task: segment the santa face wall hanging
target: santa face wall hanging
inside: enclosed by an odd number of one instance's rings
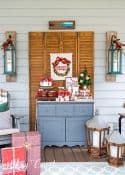
[[[51,75],[52,79],[57,80],[65,80],[66,77],[72,77],[72,53],[55,53],[53,54],[54,53],[50,54],[50,56],[51,62],[50,60],[51,66]]]

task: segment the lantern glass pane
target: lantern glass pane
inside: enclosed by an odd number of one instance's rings
[[[111,66],[112,62],[111,64],[112,53],[111,50],[109,50],[108,55],[108,72],[111,73]]]
[[[93,134],[93,147],[99,147],[99,132],[98,131],[94,131]]]
[[[118,66],[119,68],[118,62],[119,58],[118,57],[118,52],[119,51],[115,50],[113,56],[113,72],[118,72]]]
[[[13,70],[14,74],[16,71],[16,67],[15,63],[16,65],[15,55],[15,51],[14,48],[12,54],[13,52]]]
[[[104,131],[93,131],[93,139],[92,137],[93,141],[92,139],[93,147],[98,147],[99,148],[101,146],[101,148],[104,144],[105,140],[104,135]],[[99,144],[99,136],[101,133],[101,145],[100,146]]]
[[[119,49],[118,54],[118,72],[121,72],[121,51]]]
[[[111,146],[110,148],[111,156],[113,157],[117,157],[118,147],[116,146]],[[122,156],[122,147],[119,147],[119,158],[123,157]]]
[[[16,70],[15,65],[15,49],[13,48],[9,48],[5,50],[4,57],[4,73],[7,74],[11,74],[11,75],[16,73],[15,68]]]
[[[93,132],[94,131],[90,130],[90,142],[92,146],[93,144]]]
[[[5,68],[6,72],[12,72],[12,54],[11,50],[7,50],[6,53],[6,67]]]

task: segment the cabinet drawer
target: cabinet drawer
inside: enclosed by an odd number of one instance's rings
[[[53,141],[57,142],[56,141],[64,142],[65,140],[65,119],[61,118],[58,118],[58,119],[54,117],[53,118],[49,117],[41,117],[40,119],[39,117],[38,124],[38,129],[40,132],[42,136],[42,141],[45,142],[45,141],[52,142],[50,141],[55,142]]]
[[[55,115],[55,105],[53,104],[48,104],[50,105],[44,104],[39,104],[37,108],[38,117],[39,116],[43,115],[41,116],[47,115],[51,115],[51,116]]]
[[[69,105],[71,104],[66,105],[68,104],[57,104],[56,107],[56,116],[69,116],[73,115],[73,104]]]
[[[82,115],[91,115],[92,117],[93,113],[93,105],[91,104],[76,104],[74,107],[74,114],[75,116]]]

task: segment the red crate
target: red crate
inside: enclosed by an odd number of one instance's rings
[[[7,148],[3,148],[1,149],[2,155],[2,174],[5,175],[26,175],[26,151],[25,147],[9,147]]]

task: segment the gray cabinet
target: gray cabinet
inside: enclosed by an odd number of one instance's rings
[[[42,136],[42,146],[51,145],[56,145],[58,146],[67,145],[71,146],[76,145],[85,145],[86,143],[86,137],[85,122],[93,116],[93,102],[51,102],[37,101],[36,106],[36,113],[38,130],[39,130]]]

